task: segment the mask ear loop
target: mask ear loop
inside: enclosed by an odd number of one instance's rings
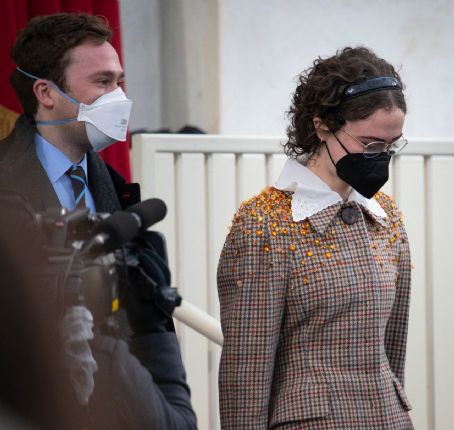
[[[80,102],[70,96],[64,92],[55,84],[51,81],[43,78],[38,77],[21,69],[17,65],[16,70],[28,77],[35,80],[46,80],[49,84],[51,86],[65,98],[70,102],[80,107]],[[40,125],[61,125],[77,121],[78,119],[76,116],[75,118],[71,118],[59,120],[41,121],[36,121],[35,124]]]
[[[351,154],[350,153],[347,149],[338,138],[335,133],[332,133],[336,139],[337,141],[341,146],[347,154]]]
[[[326,147],[329,157],[331,160],[334,166],[336,166],[336,163],[334,161],[332,157],[326,141],[321,141],[322,145],[323,143],[327,146]]]
[[[35,121],[35,124],[38,125],[45,125],[43,126],[50,125],[63,125],[69,123],[78,121],[78,118],[69,118],[67,119],[56,120],[42,121]]]
[[[347,154],[351,154],[338,138],[334,132],[331,132],[337,141],[341,146]],[[325,143],[327,151],[332,162],[335,167],[336,165],[332,157],[326,141],[321,140],[322,143]]]

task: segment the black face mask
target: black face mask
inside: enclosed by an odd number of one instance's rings
[[[389,179],[389,166],[391,158],[391,154],[384,152],[380,153],[373,158],[367,158],[361,153],[350,153],[335,135],[334,135],[347,154],[335,164],[329,151],[328,153],[332,161],[335,166],[338,177],[351,186],[358,192],[368,199],[372,198]]]

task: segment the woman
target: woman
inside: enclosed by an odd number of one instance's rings
[[[408,413],[411,408],[403,389],[406,341],[410,286],[410,258],[407,238],[400,214],[393,201],[379,190],[387,180],[391,156],[408,143],[402,136],[406,106],[401,79],[392,66],[369,50],[362,48],[344,48],[331,58],[315,60],[312,67],[301,74],[290,111],[291,123],[285,150],[289,158],[276,184],[244,203],[236,214],[219,261],[218,282],[224,342],[219,375],[221,419],[222,429],[337,429],[413,429]]]

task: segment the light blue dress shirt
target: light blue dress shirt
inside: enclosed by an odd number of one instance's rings
[[[51,183],[59,199],[61,206],[72,211],[76,206],[75,198],[70,178],[65,173],[73,164],[66,156],[66,155],[45,139],[40,134],[35,134],[35,144],[37,156],[46,172]],[[92,196],[87,186],[85,197],[86,205],[92,213],[96,212],[95,204]],[[86,153],[82,160],[78,164],[84,170],[86,178],[88,178],[87,159]]]

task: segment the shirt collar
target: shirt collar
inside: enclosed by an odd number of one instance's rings
[[[69,160],[66,155],[40,135],[38,132],[35,136],[35,142],[37,155],[50,180],[53,184],[59,180],[74,163]],[[85,154],[82,160],[77,165],[81,166],[84,171],[87,178],[88,178],[87,165],[87,154]]]
[[[321,179],[309,169],[299,162],[293,159],[288,159],[279,177],[275,183],[274,187],[283,191],[289,191],[293,192],[291,205],[293,218],[295,222],[314,216],[323,210],[339,203],[343,203],[343,199],[338,193],[334,191]],[[374,198],[368,199],[353,189],[352,190],[347,201],[354,201],[360,205],[378,222],[382,225],[386,225],[384,219],[388,217],[384,210]],[[331,210],[337,210],[335,207]]]

